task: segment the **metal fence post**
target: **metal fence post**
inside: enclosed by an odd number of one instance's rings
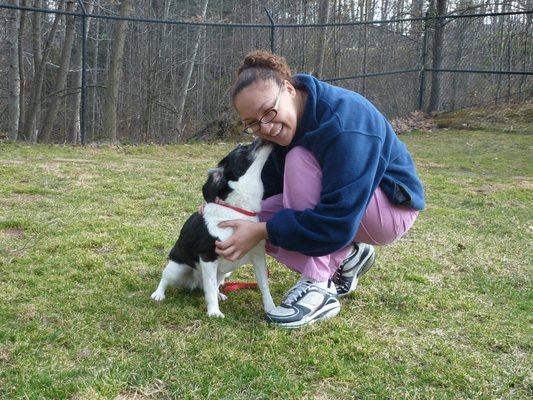
[[[424,23],[423,41],[422,46],[420,60],[419,90],[418,93],[418,110],[422,110],[424,101],[425,82],[426,68],[427,44],[428,20],[429,12],[426,12]]]
[[[80,141],[81,145],[85,145],[86,121],[86,114],[87,92],[87,76],[86,78],[87,70],[86,60],[87,56],[87,14],[82,0],[77,0],[83,13],[82,20],[82,73],[81,96],[81,104],[79,112],[80,114]]]
[[[270,36],[270,42],[271,52],[274,53],[275,53],[275,24],[271,14],[269,10],[265,7],[264,8],[270,21],[271,26],[270,31],[271,29]]]

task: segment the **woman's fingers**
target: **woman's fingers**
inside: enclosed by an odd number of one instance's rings
[[[234,261],[240,258],[240,252],[233,246],[229,247],[229,248],[222,250],[217,247],[216,249],[215,247],[215,252],[219,255],[231,261]]]
[[[215,241],[215,245],[217,249],[224,250],[234,245],[232,236],[226,240],[222,242],[218,241]]]

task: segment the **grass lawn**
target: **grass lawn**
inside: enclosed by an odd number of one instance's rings
[[[533,152],[533,120],[529,119],[481,125],[447,121],[448,129],[402,136],[414,156],[427,192],[427,208],[407,236],[396,244],[378,249],[376,266],[362,278],[356,294],[342,301],[341,314],[335,319],[297,331],[286,331],[264,324],[259,291],[245,290],[232,293],[221,307],[226,319],[208,319],[202,294],[170,289],[161,305],[149,300],[183,220],[202,202],[200,189],[207,171],[233,144],[83,148],[0,143],[0,399],[347,399],[352,398],[385,399],[529,398],[533,395],[532,324]],[[270,259],[272,296],[277,303],[297,276]],[[233,277],[253,280],[252,267],[244,267]]]

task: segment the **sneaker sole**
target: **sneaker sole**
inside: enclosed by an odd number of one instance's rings
[[[272,323],[272,324],[282,328],[291,329],[299,328],[303,326],[310,325],[318,321],[326,320],[335,316],[340,312],[340,303],[337,302],[324,307],[317,311],[316,313],[306,317],[301,320],[290,323]]]
[[[349,289],[346,293],[342,294],[338,294],[338,298],[341,298],[346,296],[355,291],[355,290],[357,286],[359,277],[360,277],[364,274],[373,266],[375,259],[375,252],[373,252],[369,258],[366,261],[362,267],[358,272],[356,276],[353,280],[351,285]]]

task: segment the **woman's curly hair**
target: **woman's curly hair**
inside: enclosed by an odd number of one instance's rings
[[[272,53],[264,50],[257,50],[247,54],[237,72],[237,78],[230,91],[232,100],[234,100],[237,94],[246,87],[255,82],[261,80],[261,81],[272,80],[280,87],[286,79],[294,85],[295,83],[293,79],[291,70],[284,57]]]

